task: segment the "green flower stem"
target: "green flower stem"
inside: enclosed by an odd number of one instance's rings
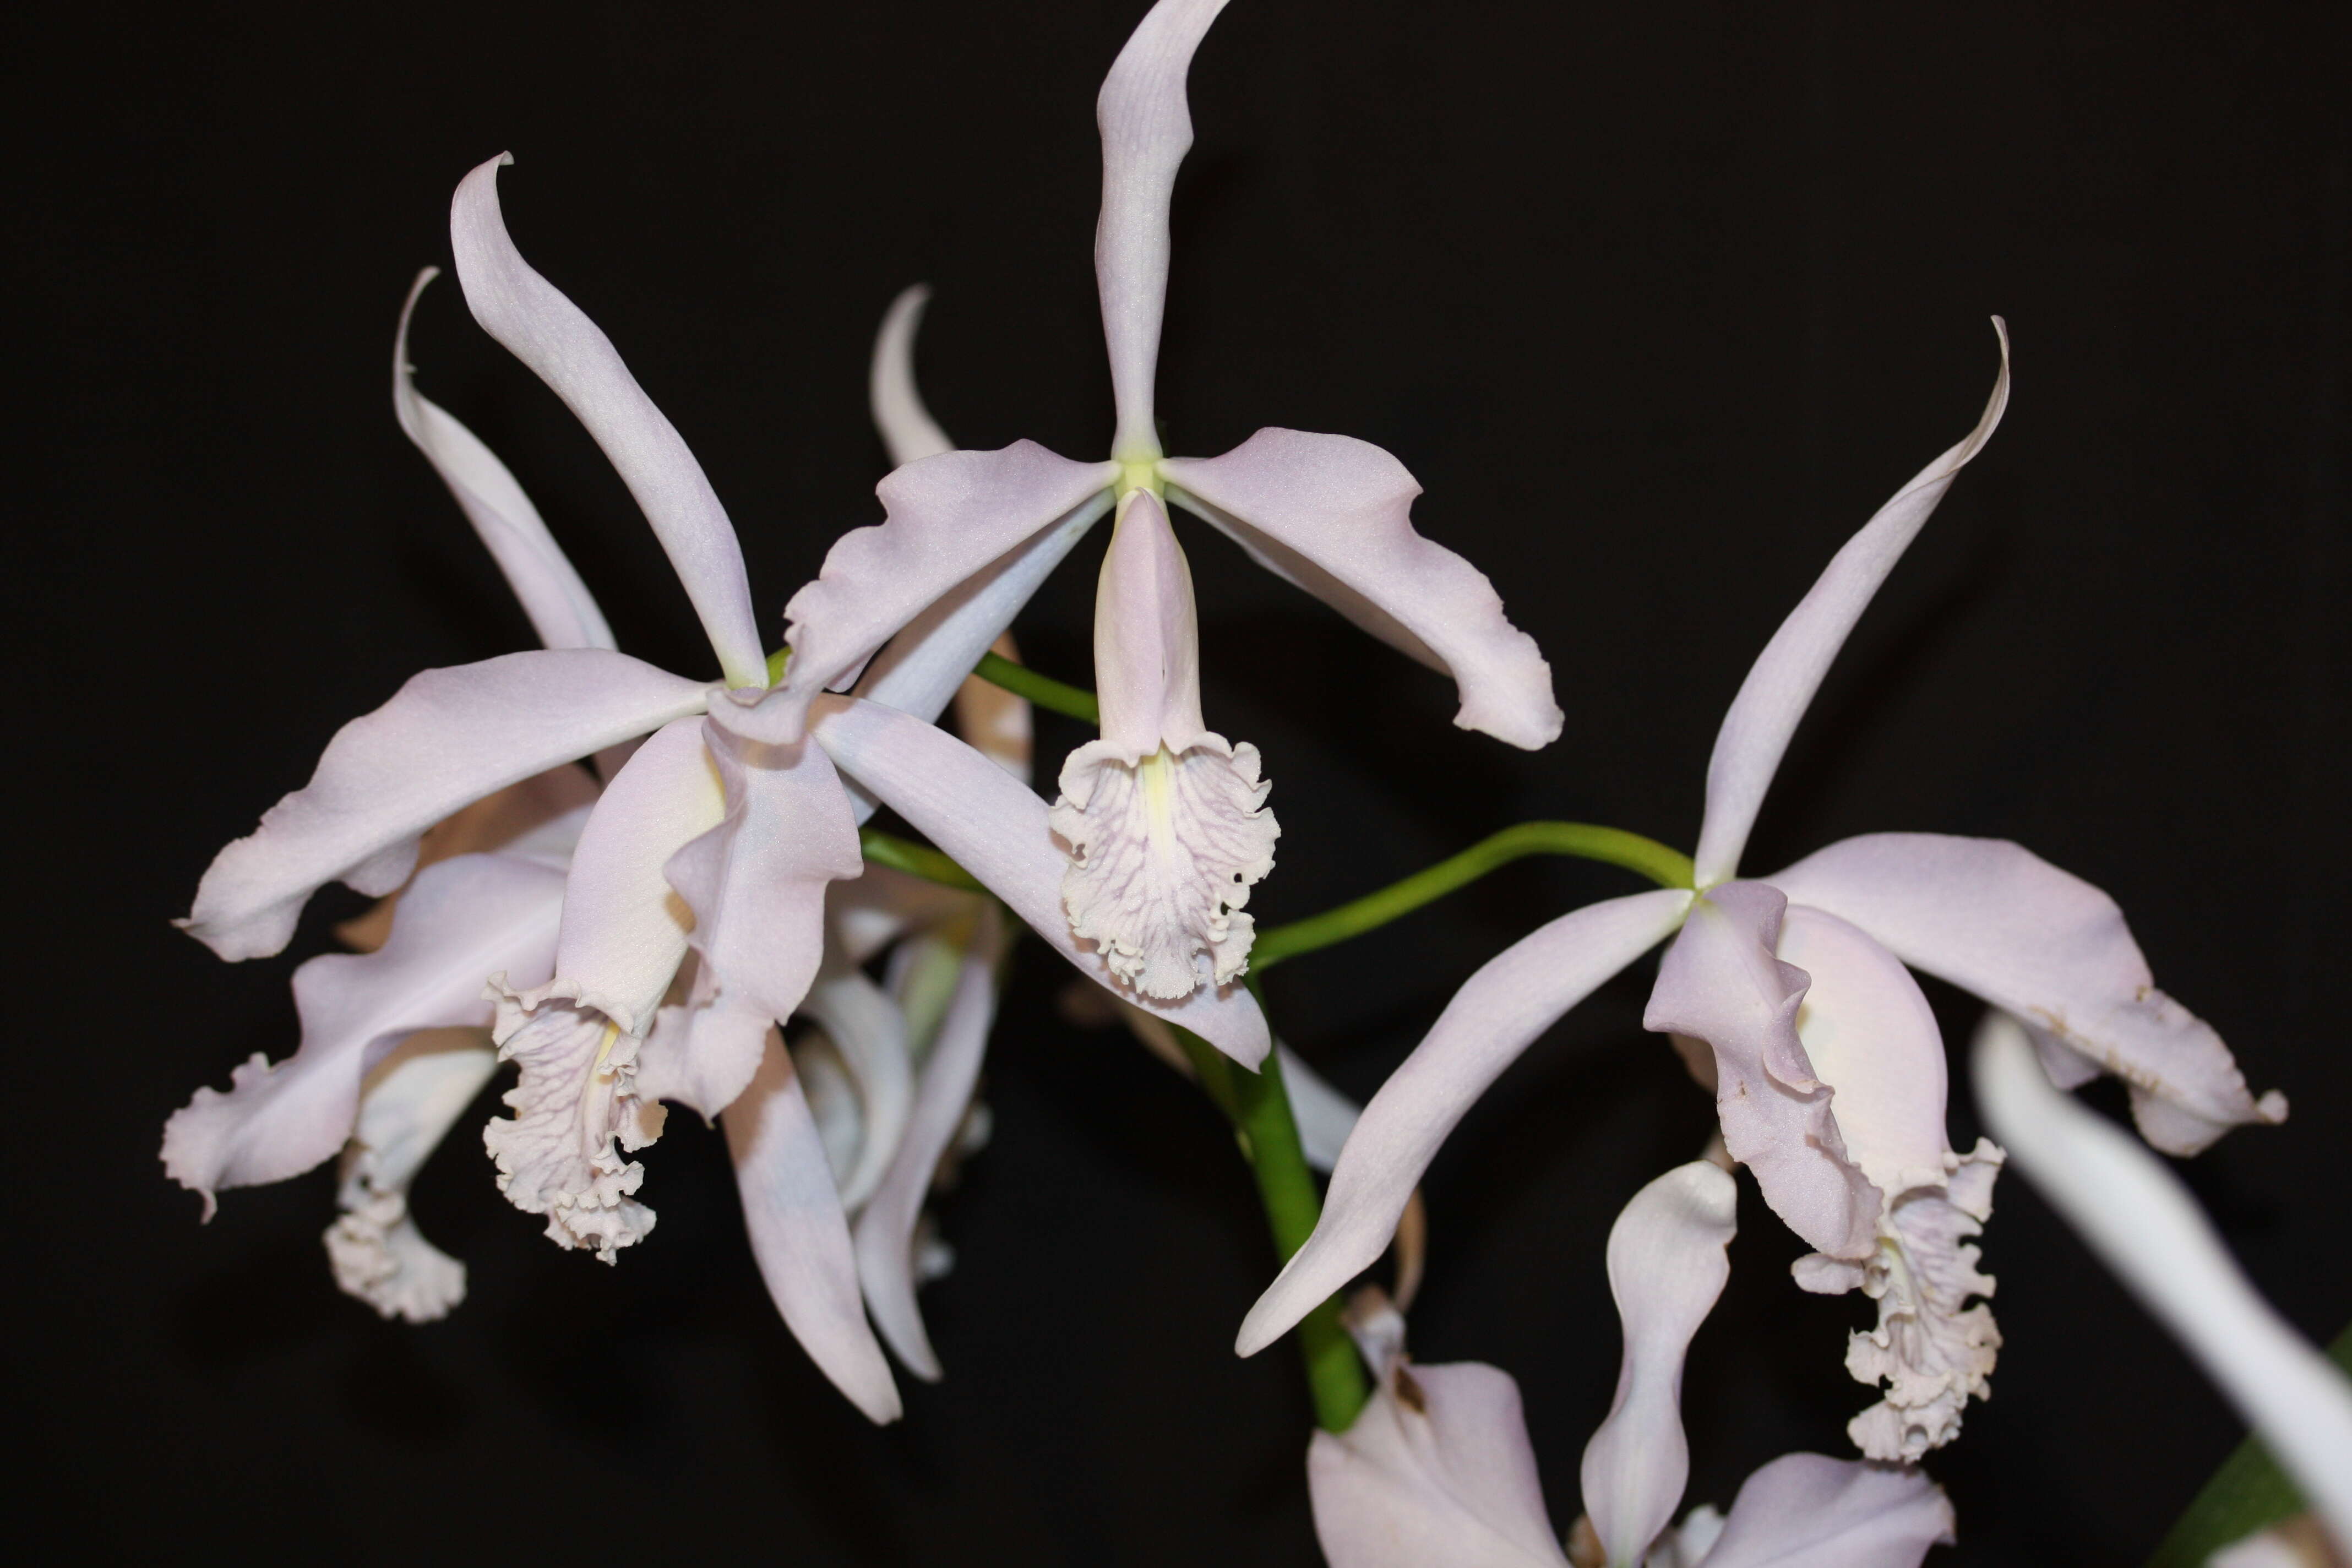
[[[1533,854],[1566,855],[1612,864],[1643,874],[1665,888],[1690,889],[1696,882],[1691,858],[1652,839],[1621,829],[1572,822],[1528,822],[1506,828],[1455,855],[1380,890],[1307,919],[1259,931],[1249,956],[1253,973],[1280,961],[1351,939],[1404,915],[1510,862]]]
[[[1092,724],[1099,724],[1099,707],[1095,693],[1041,675],[1024,666],[992,652],[982,656],[972,673],[981,679],[1024,698],[1037,706]]]
[[[1175,1032],[1203,1088],[1232,1121],[1244,1153],[1251,1164],[1279,1259],[1286,1262],[1311,1236],[1321,1212],[1317,1187],[1305,1156],[1281,1072],[1271,1055],[1257,1074],[1239,1070],[1223,1054],[1196,1036],[1179,1027]],[[1337,1434],[1351,1426],[1370,1395],[1359,1353],[1341,1322],[1339,1299],[1335,1295],[1309,1312],[1297,1330],[1305,1369],[1319,1426]]]
[[[943,852],[869,827],[859,830],[861,850],[865,859],[949,887],[976,892],[986,891],[982,883]]]
[[[2257,1436],[2249,1436],[2220,1468],[2194,1499],[2149,1561],[2148,1568],[2200,1568],[2215,1551],[2305,1510],[2307,1504]],[[2327,1356],[2352,1376],[2352,1327],[2348,1327],[2328,1346]]]

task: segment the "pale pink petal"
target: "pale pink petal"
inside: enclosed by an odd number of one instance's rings
[[[1100,739],[1132,763],[1163,748],[1180,753],[1205,732],[1200,700],[1198,626],[1191,574],[1160,503],[1149,490],[1137,489],[1120,500],[1111,542],[1100,571],[1094,624],[1095,679],[1100,708]]]
[[[384,1318],[419,1323],[442,1318],[464,1299],[466,1267],[424,1237],[409,1211],[407,1198],[415,1173],[496,1072],[498,1057],[484,1028],[443,1028],[413,1034],[369,1074],[353,1132],[341,1163],[338,1205],[341,1212],[322,1237],[339,1289],[372,1306]]]
[[[1461,702],[1454,723],[1534,750],[1559,738],[1564,719],[1554,699],[1551,672],[1532,638],[1511,625],[1489,579],[1464,558],[1418,534],[1409,512],[1422,488],[1398,460],[1381,448],[1349,437],[1268,427],[1218,458],[1170,458],[1160,465],[1174,501],[1196,512],[1240,542],[1262,565],[1326,602],[1366,630],[1455,679]]]
[[[950,998],[925,1063],[911,1111],[881,1182],[857,1219],[854,1235],[858,1271],[867,1306],[885,1340],[907,1367],[924,1381],[939,1381],[942,1370],[928,1338],[916,1300],[915,1240],[917,1222],[935,1173],[971,1105],[996,1002],[993,967],[1003,947],[992,911],[982,910],[980,929],[962,956]]]
[[[2017,1021],[1997,1013],[1988,1017],[1973,1046],[1972,1079],[1980,1110],[2024,1174],[2191,1354],[2247,1420],[2331,1531],[2339,1548],[2352,1548],[2352,1381],[2290,1326],[2254,1289],[2182,1183],[2163,1163],[2118,1129],[2048,1083]]]
[[[567,868],[582,826],[600,789],[595,778],[579,764],[567,763],[488,795],[445,818],[421,836],[415,871],[461,854],[495,852],[534,861],[560,871]],[[362,914],[335,924],[336,940],[357,952],[378,950],[389,935],[404,887],[384,896]]]
[[[493,1032],[502,1059],[518,1064],[519,1083],[502,1098],[514,1115],[491,1121],[484,1129],[484,1144],[498,1166],[498,1187],[520,1211],[547,1216],[546,1237],[565,1248],[590,1248],[609,1266],[621,1247],[635,1244],[652,1230],[656,1215],[634,1197],[643,1182],[643,1165],[620,1158],[657,1140],[666,1118],[662,1108],[637,1090],[636,1057],[642,1040],[593,1006],[583,1005],[562,979],[520,993],[496,975],[491,984],[498,999]]]
[[[1814,1077],[1834,1091],[1831,1110],[1849,1158],[1890,1201],[1916,1186],[1943,1184],[1950,1149],[1946,1130],[1947,1068],[1941,1036],[1925,996],[1900,960],[1861,930],[1831,913],[1791,901],[1786,909],[1775,952],[1780,960],[1811,977],[1796,1017],[1797,1031]]]
[[[1839,552],[1805,597],[1782,623],[1749,671],[1720,726],[1708,770],[1706,810],[1695,859],[1698,885],[1704,889],[1733,877],[1765,795],[1795,730],[1831,664],[1873,596],[1967,463],[1981,450],[2000,419],[2010,393],[2009,344],[2004,322],[1995,317],[2002,363],[1990,398],[1978,426],[1901,488]]]
[[[719,825],[726,810],[718,767],[704,740],[705,721],[692,717],[671,721],[647,740],[604,789],[582,833],[566,884],[555,971],[565,994],[612,1017],[625,1031],[643,1036],[686,953],[692,914],[666,875],[668,864],[680,848]]]
[[[1736,1231],[1737,1186],[1729,1173],[1703,1160],[1676,1168],[1645,1185],[1625,1207],[1612,1226],[1607,1247],[1608,1276],[1624,1334],[1621,1373],[1611,1410],[1584,1449],[1580,1477],[1585,1510],[1612,1564],[1637,1564],[1670,1520],[1688,1477],[1688,1448],[1679,1413],[1683,1368],[1689,1343],[1720,1294],[1729,1272],[1726,1249]]]
[[[1367,1105],[1339,1155],[1318,1228],[1249,1311],[1236,1341],[1237,1353],[1249,1356],[1270,1343],[1381,1255],[1427,1166],[1460,1118],[1528,1045],[1580,1001],[1675,929],[1692,900],[1684,890],[1661,889],[1603,901],[1560,917],[1496,956],[1463,984],[1425,1038]]]
[[[1393,1361],[1372,1400],[1345,1434],[1316,1433],[1309,1447],[1307,1468],[1318,1541],[1331,1568],[1568,1568],[1544,1502],[1517,1384],[1498,1368],[1474,1363],[1418,1366]]]
[[[429,267],[420,272],[404,305],[395,338],[393,401],[400,427],[434,467],[492,555],[546,647],[614,647],[614,639],[597,605],[511,473],[463,424],[415,391],[406,350],[410,321],[419,295],[439,270]]]
[[[2104,892],[2010,842],[1933,835],[1884,834],[1852,838],[1829,847],[1771,879],[1793,900],[1835,913],[1868,932],[1908,964],[1962,987],[2029,1023],[2053,1044],[2115,1074],[2130,1085],[2136,1118],[2148,1141],[2170,1153],[2194,1154],[2235,1124],[2282,1121],[2287,1104],[2275,1090],[2255,1100],[2230,1052],[2213,1029],[2154,986],[2151,972],[2116,904]]]
[[[870,862],[856,879],[835,884],[828,889],[827,906],[834,944],[844,963],[863,966],[905,935],[969,913],[976,900],[973,894]]]
[[[745,1016],[740,1026],[698,1027],[689,1038],[699,1107],[707,1116],[731,1100],[755,1071],[765,1026],[791,1018],[815,975],[824,948],[825,901],[829,884],[858,877],[863,863],[845,792],[829,757],[814,745],[774,750],[739,741],[705,721],[701,734],[725,795],[724,817],[716,826],[684,845],[667,861],[663,874],[693,913],[688,941],[702,959],[697,983],[708,986],[708,1007]]]
[[[756,1012],[713,1006],[706,1001],[660,1008],[639,1052],[636,1082],[641,1098],[686,1105],[709,1123],[743,1090],[761,1058],[771,1021]]]
[[[1796,1017],[1809,982],[1805,973],[1773,956],[1787,901],[1775,889],[1759,882],[1733,882],[1697,899],[1681,933],[1666,953],[1644,1017],[1644,1027],[1704,1039],[1716,1055],[1717,1111],[1729,1156],[1752,1168],[1768,1204],[1806,1242],[1832,1258],[1860,1258],[1873,1250],[1881,1196],[1848,1156],[1832,1114],[1832,1091],[1817,1079],[1797,1034]]]
[[[1193,139],[1184,85],[1193,53],[1226,0],[1159,0],[1125,45],[1107,77],[1097,100],[1097,122],[1103,146],[1104,185],[1096,241],[1096,267],[1118,415],[1114,456],[1123,461],[1144,461],[1161,455],[1153,421],[1153,391],[1169,270],[1171,200],[1177,171]]]
[[[877,668],[866,694],[931,719],[1046,574],[1108,505],[1113,465],[1073,462],[1026,440],[995,451],[953,451],[896,470],[877,486],[887,521],[845,533],[833,545],[818,578],[801,588],[785,607],[792,657],[782,693],[729,714],[730,726],[765,742],[796,742],[812,696],[854,679],[883,644],[923,616],[923,630],[894,650],[891,668]]]
[[[739,542],[723,507],[681,436],[638,384],[608,337],[577,306],[524,261],[503,226],[496,174],[512,156],[503,153],[469,172],[452,198],[451,237],[460,284],[476,321],[557,393],[607,456],[651,524],[701,621],[730,688],[766,686],[766,668]]]
[[[373,954],[325,954],[300,966],[292,982],[303,1037],[296,1056],[273,1067],[259,1054],[236,1070],[229,1093],[204,1089],[167,1123],[162,1157],[172,1177],[205,1196],[208,1215],[215,1189],[279,1181],[307,1171],[336,1152],[351,1136],[372,1048],[380,1055],[405,1035],[424,1028],[488,1025],[492,1012],[484,989],[489,975],[503,970],[532,984],[551,973],[562,893],[562,873],[529,861],[499,856],[466,854],[421,872],[404,898],[389,940]]]
[[[780,1315],[822,1372],[870,1419],[879,1424],[898,1420],[902,1409],[890,1371],[864,1314],[850,1234],[814,1123],[780,1035],[771,1032],[760,1070],[749,1089],[722,1113],[752,1250]]]
[[[593,648],[520,653],[414,677],[383,707],[344,726],[329,743],[310,783],[266,812],[256,833],[225,847],[207,870],[183,928],[230,961],[264,956],[283,949],[310,895],[328,881],[341,879],[371,897],[388,893],[405,881],[415,865],[421,834],[461,807],[509,784],[703,709],[705,688],[618,653]]]
[[[1362,1110],[1278,1040],[1275,1048],[1306,1158],[1312,1168],[1326,1172],[1332,1170]]]
[[[1931,1546],[1954,1542],[1954,1510],[1939,1487],[1919,1471],[1794,1452],[1760,1467],[1744,1482],[1715,1544],[1703,1561],[1704,1568],[1916,1568]]]
[[[931,290],[919,283],[903,289],[892,301],[876,338],[869,373],[869,405],[872,417],[884,441],[893,467],[899,467],[955,449],[952,441],[931,416],[922,400],[914,367],[914,349],[920,320]]]
[[[915,1074],[907,1019],[897,1000],[860,970],[837,964],[818,978],[801,1005],[833,1045],[855,1090],[859,1117],[859,1134],[854,1163],[837,1178],[843,1209],[853,1213],[865,1205],[883,1179],[912,1112],[915,1096]]]
[[[827,699],[811,730],[844,772],[864,784],[997,896],[1082,973],[1107,985],[1110,979],[1099,957],[1076,943],[1063,912],[1060,889],[1066,858],[1052,839],[1044,802],[976,751],[932,726],[878,703]],[[1255,1068],[1272,1045],[1264,1016],[1244,988],[1200,988],[1180,1003],[1141,1002],[1148,1011],[1198,1035],[1243,1065]]]

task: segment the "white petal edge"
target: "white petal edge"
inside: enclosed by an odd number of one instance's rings
[[[925,407],[915,372],[914,351],[921,317],[931,293],[928,286],[918,283],[902,290],[889,305],[876,338],[869,373],[869,409],[894,468],[954,449],[954,444]]]
[[[338,879],[370,897],[389,893],[408,879],[423,832],[470,803],[527,778],[704,709],[705,688],[616,652],[583,648],[524,652],[414,676],[384,706],[345,725],[329,742],[310,782],[265,813],[256,832],[224,847],[205,873],[183,929],[232,962],[276,953],[289,941],[302,909],[317,888]]]
[[[1683,1369],[1689,1343],[1728,1280],[1727,1246],[1736,1232],[1737,1184],[1727,1173],[1703,1160],[1675,1168],[1643,1187],[1612,1225],[1607,1248],[1607,1270],[1623,1333],[1621,1373],[1611,1410],[1586,1447],[1580,1469],[1584,1508],[1612,1564],[1635,1568],[1671,1519],[1688,1477],[1688,1448],[1679,1412]]]
[[[780,1315],[821,1371],[874,1423],[898,1420],[903,1410],[887,1364],[864,1314],[850,1235],[814,1122],[780,1035],[772,1032],[753,1085],[722,1113],[753,1253]]]
[[[1988,1015],[1972,1047],[1972,1078],[1980,1110],[2017,1166],[2158,1321],[2178,1339],[2256,1431],[2331,1531],[2339,1551],[2352,1551],[2352,1381],[2284,1321],[2253,1288],[2182,1184],[2156,1155],[2050,1084],[2019,1021],[1997,1011]]]
[[[477,322],[556,392],[606,455],[650,523],[695,607],[730,688],[762,688],[768,680],[740,542],[718,497],[682,437],[641,387],[604,331],[522,258],[504,226],[497,184],[498,170],[514,160],[504,153],[477,167],[461,181],[452,200],[451,236],[459,283]]]
[[[1569,1010],[1675,929],[1690,906],[1689,892],[1661,889],[1599,902],[1549,922],[1491,960],[1465,983],[1423,1041],[1368,1103],[1339,1155],[1318,1227],[1248,1312],[1236,1339],[1236,1353],[1251,1356],[1272,1342],[1381,1255],[1414,1189],[1444,1140],[1469,1108],[1533,1040]]]
[[[2001,418],[2010,393],[2009,342],[2005,321],[1993,317],[2002,361],[1990,398],[1976,428],[1904,485],[1836,554],[1801,602],[1783,621],[1747,675],[1718,731],[1707,773],[1706,802],[1695,861],[1698,886],[1703,889],[1733,878],[1764,797],[1792,736],[1839,649],[1893,568],[1951,486],[1959,470],[1983,448]]]
[[[433,466],[501,571],[544,646],[553,648],[584,647],[612,649],[616,642],[595,601],[509,470],[467,427],[416,391],[406,353],[410,321],[420,294],[439,270],[429,266],[418,274],[403,306],[395,336],[393,395],[396,418],[403,431]]]

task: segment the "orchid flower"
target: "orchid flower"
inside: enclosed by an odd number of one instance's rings
[[[1671,1171],[1645,1186],[1618,1216],[1608,1243],[1607,1268],[1624,1336],[1621,1374],[1611,1410],[1586,1447],[1580,1474],[1586,1513],[1564,1551],[1546,1510],[1515,1380],[1483,1363],[1412,1366],[1403,1352],[1403,1319],[1382,1303],[1349,1315],[1380,1387],[1353,1427],[1342,1435],[1318,1431],[1310,1444],[1307,1471],[1318,1539],[1333,1568],[1916,1568],[1930,1545],[1952,1541],[1952,1509],[1939,1489],[1919,1472],[1804,1453],[1785,1454],[1749,1475],[1727,1515],[1700,1505],[1676,1528],[1669,1523],[1687,1479],[1689,1450],[1678,1411],[1686,1348],[1727,1280],[1737,1187],[1726,1172],[1701,1161]]]
[[[1045,805],[992,761],[929,724],[955,691],[952,681],[894,693],[924,711],[900,712],[871,700],[825,698],[810,743],[774,747],[704,722],[716,696],[765,685],[739,545],[699,467],[594,324],[524,262],[505,232],[494,184],[502,155],[460,183],[451,217],[460,282],[478,321],[547,381],[591,429],[646,510],[710,635],[726,685],[668,674],[609,648],[602,619],[504,468],[473,437],[397,380],[403,420],[498,552],[543,635],[569,644],[423,675],[331,741],[313,778],[214,861],[184,926],[227,959],[262,956],[283,948],[312,891],[331,879],[379,896],[408,881],[425,830],[467,805],[579,758],[637,742],[579,825],[564,871],[505,857],[461,856],[419,873],[404,903],[439,894],[447,908],[369,958],[314,960],[320,1017],[291,1062],[240,1067],[228,1094],[205,1089],[166,1127],[166,1169],[207,1199],[220,1187],[285,1179],[332,1155],[352,1130],[370,1060],[412,1029],[478,1023],[485,973],[497,991],[491,1024],[500,1058],[519,1063],[522,1079],[485,1133],[505,1193],[563,1246],[591,1247],[606,1261],[651,1229],[632,1152],[658,1136],[665,1098],[715,1114],[759,1082],[735,1147],[776,1200],[748,1215],[780,1310],[818,1362],[876,1419],[898,1413],[887,1368],[860,1312],[854,1251],[814,1127],[775,1034],[806,994],[823,956],[825,887],[860,873],[856,824],[885,798],[1085,968],[1057,907],[1059,865],[1045,832]],[[1255,1003],[1238,994],[1155,1006],[1244,1061],[1269,1046]],[[697,957],[688,1016],[648,1052],[651,1027],[690,951]],[[834,765],[838,753],[866,792],[855,799]]]
[[[901,656],[961,676],[1087,529],[1108,512],[1117,520],[1098,585],[1094,644],[1102,732],[1066,759],[1050,825],[1070,854],[1061,889],[1069,931],[1094,947],[1108,974],[1137,998],[1164,1002],[1227,984],[1244,971],[1253,931],[1248,891],[1270,868],[1276,831],[1256,749],[1208,730],[1201,708],[1199,634],[1189,568],[1168,522],[1168,502],[1192,511],[1237,541],[1262,565],[1331,604],[1363,627],[1456,679],[1463,703],[1455,722],[1530,749],[1555,740],[1562,726],[1547,665],[1479,571],[1414,531],[1408,513],[1420,487],[1388,452],[1344,437],[1265,428],[1223,458],[1195,459],[1163,457],[1151,405],[1170,258],[1170,205],[1176,172],[1192,139],[1184,81],[1195,48],[1225,0],[1160,0],[1112,64],[1097,103],[1105,174],[1095,261],[1118,416],[1112,454],[1103,462],[1073,462],[1025,439],[994,452],[954,451],[899,468],[878,487],[887,521],[846,534],[786,609],[793,658],[780,692],[722,721],[766,742],[793,743],[818,694],[851,680],[901,626],[921,627],[920,653]]]
[[[2332,1538],[2338,1557],[2352,1556],[2352,1382],[2294,1330],[2253,1289],[2177,1175],[2105,1121],[2060,1091],[2034,1064],[2042,1048],[2029,1025],[1997,1009],[1987,1016],[1972,1047],[1972,1078],[1981,1110],[2030,1180],[2200,1363],[2259,1434]],[[2242,1548],[2242,1562],[2284,1561],[2250,1543]]]
[[[1738,879],[1738,861],[1774,770],[1832,658],[1897,559],[2000,419],[2009,394],[2006,330],[1998,320],[2003,367],[1974,431],[1906,484],[1844,547],[1769,642],[1733,700],[1715,743],[1692,891],[1670,888],[1608,900],[1566,914],[1495,957],[1461,987],[1426,1038],[1370,1102],[1337,1166],[1320,1226],[1246,1317],[1236,1349],[1254,1354],[1373,1259],[1447,1132],[1519,1052],[1568,1010],[1664,937],[1674,935],[1645,1015],[1646,1026],[1703,1042],[1728,1155],[1753,1169],[1768,1204],[1817,1252],[1796,1265],[1799,1283],[1814,1291],[1862,1288],[1879,1301],[1879,1327],[1852,1338],[1847,1365],[1860,1382],[1887,1384],[1884,1401],[1854,1420],[1851,1436],[1874,1459],[1914,1458],[1954,1436],[1967,1398],[1982,1395],[1999,1339],[1988,1309],[1965,1302],[1992,1290],[1967,1241],[1986,1216],[2000,1152],[1989,1142],[1960,1157],[1945,1142],[1945,1054],[1933,1017],[1906,963],[2031,1018],[2046,1064],[2070,1084],[2102,1068],[2126,1079],[2142,1132],[2161,1149],[2192,1153],[2234,1123],[2279,1121],[2286,1108],[2275,1093],[2255,1100],[2213,1029],[2159,992],[2115,903],[2097,889],[2008,842],[1916,834],[1874,834],[1840,842],[1764,880]]]

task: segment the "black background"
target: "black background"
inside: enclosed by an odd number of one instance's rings
[[[1034,437],[1079,457],[1102,451],[1111,424],[1090,267],[1099,78],[1139,4],[182,8],[46,7],[9,22],[19,946],[10,966],[16,1428],[32,1437],[36,1514],[70,1531],[83,1555],[236,1552],[245,1561],[553,1561],[760,1552],[760,1561],[1307,1563],[1314,1560],[1300,1456],[1309,1428],[1288,1345],[1238,1363],[1226,1348],[1273,1261],[1231,1138],[1191,1090],[1118,1035],[1063,1024],[1065,970],[1025,952],[988,1069],[997,1139],[943,1213],[961,1261],[925,1294],[949,1379],[869,1429],[775,1321],[742,1244],[720,1142],[688,1117],[647,1160],[660,1229],[611,1271],[505,1207],[465,1131],[417,1195],[425,1230],[472,1270],[471,1297],[422,1330],[380,1323],[332,1289],[317,1240],[332,1204],[329,1173],[226,1197],[218,1221],[155,1161],[159,1129],[197,1085],[293,1042],[285,980],[357,900],[320,899],[288,954],[233,969],[167,926],[213,854],[412,671],[530,646],[527,625],[428,468],[394,428],[386,395],[394,313],[414,270],[446,259],[446,204],[457,180],[504,148],[507,214],[524,253],[607,330],[705,463],[743,539],[768,637],[885,467],[863,411],[869,336],[887,300],[927,279],[921,376],[935,413],[961,443]],[[2237,1132],[2185,1173],[2262,1287],[2305,1332],[2326,1337],[2352,1315],[2344,1009],[2346,38],[2341,7],[1349,5],[1341,0],[1237,0],[1194,72],[1160,408],[1172,450],[1213,454],[1264,423],[1378,441],[1414,470],[1420,527],[1493,575],[1559,684],[1565,737],[1532,756],[1451,729],[1449,688],[1249,565],[1231,545],[1180,522],[1199,581],[1213,725],[1262,747],[1285,832],[1263,920],[1294,919],[1411,870],[1511,820],[1615,822],[1688,847],[1722,705],[1835,546],[1978,416],[2003,312],[2017,339],[2007,421],[1862,624],[1791,752],[1748,863],[1767,870],[1839,836],[1905,827],[2013,837],[2114,892],[2163,983],[2235,1045],[2255,1088],[2293,1099],[2287,1127]],[[1431,1174],[1432,1275],[1412,1331],[1423,1360],[1481,1359],[1520,1378],[1556,1523],[1576,1515],[1576,1465],[1617,1366],[1600,1244],[1643,1180],[1690,1156],[1711,1108],[1639,1020],[1645,963],[1531,1048],[1452,1140]],[[1994,1397],[1931,1465],[1957,1500],[1964,1545],[1939,1561],[2137,1562],[2240,1425],[2190,1365],[2013,1175],[1985,1242],[2007,1341]],[[709,662],[682,597],[624,489],[551,394],[488,342],[446,281],[426,295],[413,356],[427,393],[480,433],[523,480],[600,596],[624,647],[698,673]],[[1796,1244],[1745,1198],[1733,1281],[1692,1354],[1692,1501],[1791,1447],[1846,1452],[1843,1422],[1869,1399],[1839,1368],[1861,1300],[1800,1295],[1786,1279]],[[1521,867],[1349,948],[1271,976],[1279,1027],[1345,1088],[1370,1093],[1486,954],[1632,879],[1572,863]],[[1099,533],[1020,624],[1030,657],[1083,680]],[[1949,1036],[1975,1009],[1930,986]]]

